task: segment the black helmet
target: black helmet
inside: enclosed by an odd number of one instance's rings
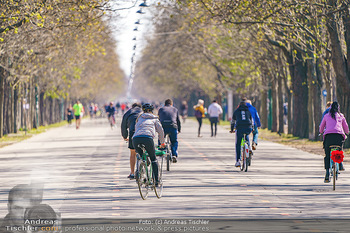
[[[152,104],[147,103],[142,105],[142,109],[144,112],[149,111],[153,111],[154,107]]]

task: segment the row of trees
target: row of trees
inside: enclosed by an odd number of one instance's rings
[[[236,99],[243,95],[251,99],[260,111],[264,126],[269,128],[273,131],[283,133],[283,104],[288,101],[288,132],[296,136],[317,140],[319,126],[324,106],[322,100],[322,90],[327,90],[327,101],[337,100],[340,104],[341,110],[350,122],[350,57],[350,24],[349,1],[325,0],[286,0],[239,1],[231,0],[224,1],[206,0],[179,0],[160,6],[162,10],[158,11],[155,37],[149,38],[149,45],[137,67],[136,89],[143,87],[147,84],[161,86],[162,94],[170,94],[176,98],[187,99],[195,93],[197,97],[205,95],[220,99],[225,96],[226,90],[233,90]]]
[[[85,0],[78,1],[56,0],[31,0],[23,1],[8,0],[0,2],[0,135],[16,132],[27,123],[27,129],[60,121],[68,104],[79,98],[83,102],[99,102],[114,99],[117,93],[124,89],[124,79],[123,74],[119,67],[119,63],[111,30],[107,23],[109,19],[105,13],[110,6],[109,1]]]

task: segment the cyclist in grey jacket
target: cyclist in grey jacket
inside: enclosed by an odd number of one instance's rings
[[[139,145],[144,145],[147,152],[152,162],[153,174],[156,179],[156,186],[158,182],[158,165],[155,153],[155,146],[153,141],[156,135],[156,131],[158,133],[158,137],[161,143],[161,147],[165,147],[164,141],[165,143],[164,132],[162,126],[157,116],[153,115],[153,111],[154,107],[150,104],[145,104],[141,107],[144,113],[140,115],[136,121],[135,132],[133,138],[133,144],[136,152],[142,156],[143,152]]]

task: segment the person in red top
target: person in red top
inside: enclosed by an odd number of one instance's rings
[[[319,128],[319,132],[324,134],[324,139],[323,143],[325,152],[324,165],[325,165],[326,173],[324,182],[326,183],[330,182],[329,180],[330,158],[330,145],[337,145],[342,146],[347,134],[349,133],[349,127],[343,114],[340,113],[339,106],[338,102],[333,102],[329,111],[323,118]],[[341,163],[338,170],[345,170],[342,163]]]
[[[124,103],[122,103],[121,106],[122,113],[124,116],[124,112],[126,108],[126,104]]]

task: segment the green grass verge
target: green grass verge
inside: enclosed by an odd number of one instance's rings
[[[0,139],[0,148],[11,144],[25,140],[35,135],[45,132],[50,129],[59,127],[64,126],[68,124],[67,121],[61,121],[61,122],[53,124],[46,126],[41,126],[36,129],[32,129],[27,131],[27,135],[24,130],[20,129],[20,130],[18,133],[14,134],[5,135],[1,138]]]

